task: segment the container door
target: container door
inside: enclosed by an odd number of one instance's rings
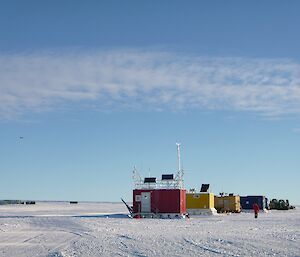
[[[229,206],[230,208],[229,200],[224,200],[224,210],[230,210],[230,209]]]
[[[151,211],[151,193],[149,192],[142,192],[141,195],[141,212],[144,213],[150,213]]]

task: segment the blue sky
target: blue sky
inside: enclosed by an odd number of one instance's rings
[[[185,172],[185,188],[199,188],[202,183],[210,183],[214,193],[263,194],[271,198],[288,198],[292,203],[300,204],[298,197],[300,132],[299,116],[300,111],[300,37],[298,32],[300,23],[300,4],[296,1],[243,1],[171,1],[99,1],[1,1],[0,6],[0,175],[0,198],[20,199],[116,201],[122,196],[130,201],[132,185],[131,171],[135,164],[143,176],[151,175],[160,177],[161,173],[176,171],[176,142],[182,142],[182,161]]]

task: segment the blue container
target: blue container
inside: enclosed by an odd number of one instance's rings
[[[266,198],[265,196],[240,196],[240,200],[241,208],[247,210],[253,209],[253,206],[256,202],[259,206],[260,210],[267,208],[266,203],[267,203]]]

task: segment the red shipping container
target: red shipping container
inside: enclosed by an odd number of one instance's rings
[[[162,214],[166,213],[175,214],[186,214],[186,190],[182,189],[134,189],[133,192],[133,213],[147,213]]]

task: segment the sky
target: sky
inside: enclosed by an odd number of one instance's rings
[[[195,188],[199,190],[202,183],[209,183],[214,194],[222,192],[244,195],[265,195],[269,198],[289,199],[292,204],[299,204],[300,158],[300,40],[299,32],[300,20],[300,1],[126,1],[26,1],[2,0],[0,7],[0,199],[67,200],[92,201],[119,201],[121,196],[130,202],[132,195],[132,170],[135,165],[142,177],[153,176],[160,177],[162,173],[175,173],[177,169],[176,142],[180,142],[186,189]]]

